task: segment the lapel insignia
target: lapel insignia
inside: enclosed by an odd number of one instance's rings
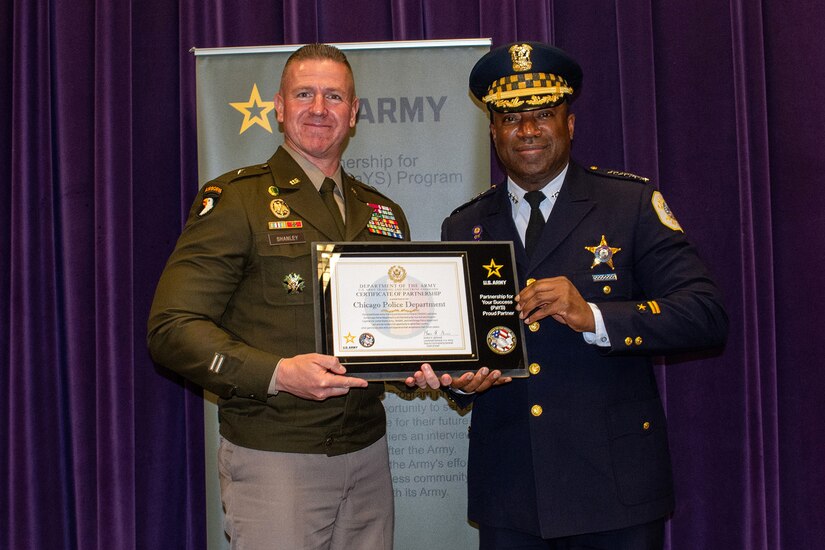
[[[613,255],[621,250],[621,248],[615,247],[610,247],[607,243],[605,236],[602,234],[600,244],[593,246],[584,246],[585,249],[594,254],[594,259],[590,269],[592,269],[596,266],[603,263],[608,265],[613,270],[615,269],[613,263]]]
[[[269,194],[274,197],[279,195],[279,190],[276,186],[272,185],[274,186],[269,186],[268,191]]]
[[[282,219],[288,217],[290,213],[290,210],[287,204],[281,199],[273,199],[270,204],[270,209],[275,216]]]
[[[473,240],[481,240],[482,236],[482,227],[479,225],[477,225],[472,228],[473,238]]]
[[[305,287],[305,283],[303,279],[299,274],[295,273],[290,273],[283,278],[283,284],[288,294],[297,294],[302,293]]]
[[[301,180],[298,178],[294,178],[289,181],[290,186],[291,185],[294,186],[300,183]]]
[[[367,224],[367,228],[369,232],[399,239],[403,239],[403,235],[392,210],[390,207],[373,203],[367,203],[369,207],[373,210],[372,214]]]

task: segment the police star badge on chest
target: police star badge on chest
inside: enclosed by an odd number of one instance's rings
[[[606,235],[601,235],[601,239],[597,244],[583,247],[586,251],[592,254],[592,262],[590,266],[592,272],[592,279],[594,283],[614,281],[618,281],[618,277],[615,271],[614,260],[614,256],[622,250],[621,247],[611,246],[608,242]],[[606,284],[603,288],[603,294],[610,294],[612,288]],[[605,268],[605,267],[609,268],[608,272]]]

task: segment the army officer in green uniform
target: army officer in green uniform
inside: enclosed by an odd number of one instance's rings
[[[221,493],[226,515],[225,527],[233,548],[275,548],[388,549],[392,547],[393,500],[382,402],[383,384],[350,377],[335,357],[315,353],[313,292],[309,284],[315,270],[309,258],[312,241],[388,241],[409,239],[409,225],[399,205],[341,171],[340,161],[348,134],[356,122],[358,107],[352,72],[344,54],[332,46],[312,44],[298,49],[286,62],[276,103],[277,118],[284,130],[284,143],[266,163],[232,171],[204,185],[159,282],[149,320],[148,345],[155,360],[219,396]]]

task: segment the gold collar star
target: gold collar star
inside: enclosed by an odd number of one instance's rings
[[[245,115],[239,133],[242,134],[252,126],[257,124],[272,134],[272,129],[269,120],[268,115],[274,108],[274,101],[262,101],[261,96],[257,88],[257,84],[253,84],[253,88],[249,100],[244,102],[231,102],[228,104]],[[253,114],[254,110],[258,114]]]
[[[621,250],[621,248],[609,246],[606,241],[605,235],[602,234],[600,244],[593,246],[586,246],[585,249],[594,254],[594,259],[590,269],[592,269],[597,265],[604,263],[608,265],[614,271],[613,259],[613,255]]]
[[[501,278],[501,274],[500,271],[503,265],[499,265],[495,263],[495,261],[492,257],[490,263],[486,265],[481,266],[488,271],[487,277],[489,278],[495,275],[496,277]]]

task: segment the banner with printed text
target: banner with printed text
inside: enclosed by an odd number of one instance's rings
[[[353,69],[360,106],[357,125],[342,159],[343,169],[401,204],[410,222],[413,241],[439,241],[441,222],[453,209],[489,187],[489,152],[488,123],[483,111],[472,102],[467,83],[471,67],[490,47],[490,40],[465,40],[337,44],[346,54]],[[387,430],[396,506],[395,549],[402,550],[429,548],[476,549],[477,533],[466,521],[466,472],[469,414],[460,414],[437,392],[413,396],[388,390],[384,403],[387,413]],[[265,162],[283,140],[275,115],[274,100],[284,63],[296,46],[196,49],[199,185],[235,168]],[[217,414],[213,397],[205,401],[209,550],[229,548],[223,533],[216,461],[217,443]]]

